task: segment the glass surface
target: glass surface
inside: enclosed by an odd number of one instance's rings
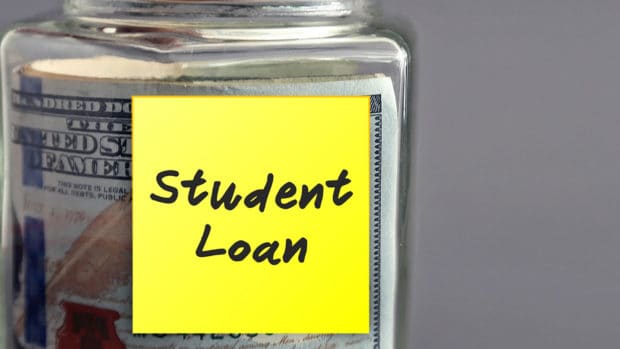
[[[405,44],[397,34],[382,28],[381,24],[368,13],[374,11],[371,5],[359,0],[325,1],[265,1],[261,0],[205,1],[166,1],[70,0],[65,4],[66,14],[62,17],[38,23],[22,24],[8,33],[2,43],[2,77],[5,163],[2,248],[6,279],[4,290],[7,294],[7,348],[20,347],[11,334],[22,331],[20,321],[11,310],[14,301],[24,290],[22,272],[14,272],[14,267],[22,264],[22,252],[22,234],[25,227],[17,213],[27,201],[26,194],[13,189],[21,179],[12,177],[11,168],[26,161],[10,151],[12,135],[16,82],[21,79],[21,89],[27,84],[22,76],[32,73],[45,81],[61,81],[73,87],[75,82],[101,83],[102,88],[117,82],[139,87],[140,92],[148,91],[149,86],[175,85],[179,93],[189,94],[207,84],[233,84],[240,81],[289,83],[293,81],[346,81],[358,77],[382,76],[392,81],[396,112],[395,128],[384,131],[384,135],[395,139],[396,153],[384,155],[383,162],[395,170],[395,176],[382,178],[382,188],[397,187],[387,195],[393,205],[391,210],[381,213],[383,218],[395,222],[386,236],[391,236],[389,243],[398,251],[398,236],[405,232],[402,206],[407,179],[407,148],[408,74],[410,55]],[[385,304],[391,317],[389,323],[398,324],[397,290],[399,286],[397,271],[392,271],[387,280],[390,304]],[[381,329],[390,340],[382,343],[382,349],[398,348],[399,331],[396,325]],[[60,245],[62,250],[70,250],[70,244],[49,234],[45,242]],[[56,347],[56,342],[48,338],[46,347]],[[52,208],[59,203],[50,201],[43,204]],[[115,91],[105,91],[106,95],[113,95]],[[158,87],[153,87],[153,93],[159,93]]]

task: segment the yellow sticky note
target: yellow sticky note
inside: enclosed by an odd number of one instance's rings
[[[365,97],[133,97],[133,333],[369,333],[370,155],[370,99]]]

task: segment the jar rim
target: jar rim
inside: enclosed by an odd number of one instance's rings
[[[255,18],[278,17],[366,17],[374,11],[369,10],[373,4],[372,0],[65,0],[65,12],[72,15],[99,17],[97,16],[119,15],[125,17],[182,17],[186,19],[210,17],[225,18],[236,17]]]

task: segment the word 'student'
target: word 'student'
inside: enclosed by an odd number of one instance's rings
[[[180,173],[175,170],[167,170],[159,172],[156,177],[157,184],[168,195],[151,194],[151,199],[164,204],[174,204],[179,198],[180,190],[186,191],[185,198],[190,205],[194,206],[202,204],[206,201],[215,211],[223,206],[227,210],[232,210],[242,204],[249,208],[259,207],[260,212],[264,212],[271,196],[275,205],[282,209],[289,209],[296,206],[303,209],[311,205],[318,209],[323,205],[324,195],[331,194],[331,201],[337,206],[341,206],[351,198],[353,194],[351,191],[343,191],[344,187],[351,182],[346,169],[342,170],[336,179],[327,180],[323,183],[317,183],[311,187],[306,184],[299,185],[292,182],[287,182],[274,189],[274,174],[269,173],[266,178],[264,186],[243,195],[239,194],[236,183],[231,182],[224,186],[222,182],[218,180],[214,181],[209,185],[204,177],[204,171],[198,169],[191,178],[178,180]],[[210,188],[209,192],[204,188]]]

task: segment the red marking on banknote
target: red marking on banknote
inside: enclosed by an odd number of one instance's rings
[[[63,306],[65,310],[66,314],[63,326],[59,330],[57,336],[57,345],[58,349],[125,349],[125,345],[121,341],[116,332],[114,322],[120,318],[119,312],[70,302],[63,302]]]

